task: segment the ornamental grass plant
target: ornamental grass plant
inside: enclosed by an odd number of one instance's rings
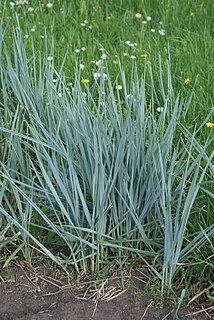
[[[103,61],[99,68],[99,77],[93,81],[82,81],[80,70],[77,65],[73,86],[68,86],[64,70],[65,58],[58,71],[54,66],[53,51],[43,58],[35,53],[34,46],[31,57],[27,56],[21,33],[13,31],[13,51],[8,51],[4,39],[4,33],[1,29],[1,58],[0,72],[1,76],[0,135],[1,150],[0,157],[0,192],[1,250],[9,245],[13,249],[5,262],[5,266],[17,255],[22,256],[31,266],[37,256],[50,258],[68,272],[72,265],[78,272],[98,272],[110,261],[116,261],[123,269],[124,259],[128,259],[132,253],[160,279],[162,291],[173,288],[173,282],[190,262],[203,263],[203,272],[212,272],[210,258],[213,253],[213,244],[214,224],[210,213],[213,208],[213,139],[212,130],[203,145],[198,138],[200,132],[211,117],[213,110],[191,132],[184,124],[184,120],[189,111],[194,90],[186,97],[181,96],[173,87],[170,66],[170,52],[167,69],[163,67],[159,56],[158,81],[154,81],[153,65],[145,65],[143,72],[139,72],[134,62],[128,80],[122,64],[116,80],[111,78],[107,62]],[[167,76],[167,84],[163,80],[163,74]]]

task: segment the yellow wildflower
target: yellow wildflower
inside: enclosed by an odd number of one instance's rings
[[[191,12],[190,15],[191,17],[195,16],[195,12]]]
[[[146,54],[142,54],[141,57],[144,57],[142,58],[147,59],[148,55],[149,54],[144,53]]]
[[[138,20],[139,19],[142,17],[142,14],[138,12],[138,13],[135,14],[135,16]]]
[[[112,16],[111,15],[107,17],[107,20],[112,20]]]
[[[83,78],[82,83],[85,83],[87,84],[91,81],[89,79],[84,79]]]
[[[209,122],[205,124],[207,125],[206,126],[209,128],[210,128],[214,127],[214,123]]]
[[[188,78],[184,80],[184,84],[188,85],[188,84],[192,81]]]

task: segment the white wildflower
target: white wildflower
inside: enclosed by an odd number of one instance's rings
[[[116,88],[118,90],[122,90],[123,89],[122,85],[117,85]]]
[[[106,54],[102,54],[101,59],[104,60],[108,57],[107,56]]]
[[[47,3],[46,6],[49,10],[50,9],[53,7],[53,3]]]
[[[156,110],[160,113],[164,111],[164,108],[162,107],[158,107]]]
[[[165,30],[164,29],[160,29],[159,32],[159,33],[161,36],[165,36]]]
[[[103,60],[99,60],[94,63],[98,66],[100,66],[101,65],[102,61]]]
[[[93,75],[94,79],[97,80],[100,78],[101,74],[97,72],[96,71]]]

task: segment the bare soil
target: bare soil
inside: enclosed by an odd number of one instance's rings
[[[159,298],[151,298],[143,296],[143,286],[144,280],[136,282],[136,285],[130,286],[124,290],[118,285],[118,281],[113,278],[101,281],[99,285],[95,286],[93,281],[81,281],[77,287],[77,283],[69,283],[62,279],[59,271],[51,269],[47,270],[43,268],[29,269],[23,267],[16,269],[2,269],[0,265],[0,320],[80,320],[168,320],[173,319],[176,307],[165,303],[161,307]],[[214,307],[209,304],[192,304],[182,307],[178,314],[180,319],[187,320],[199,320],[214,319]]]

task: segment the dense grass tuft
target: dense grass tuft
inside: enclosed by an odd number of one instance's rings
[[[128,1],[107,4],[101,1],[91,1],[95,10],[89,10],[88,2],[56,1],[51,9],[41,4],[29,10],[30,5],[10,5],[6,2],[0,6],[2,13],[0,39],[0,147],[0,249],[10,248],[11,252],[5,259],[5,266],[19,254],[31,265],[34,259],[41,255],[51,259],[68,272],[71,265],[79,272],[98,272],[110,261],[116,260],[122,268],[125,258],[135,255],[140,263],[147,265],[161,283],[162,293],[166,288],[173,290],[173,284],[184,283],[184,279],[197,278],[199,273],[204,278],[212,274],[212,267],[214,224],[212,212],[214,208],[213,165],[213,120],[211,57],[213,53],[211,26],[209,18],[203,30],[198,30],[195,20],[207,13],[205,5],[190,1],[178,8],[169,1],[164,2],[165,9],[138,1],[135,7]],[[202,60],[202,50],[207,58]]]

